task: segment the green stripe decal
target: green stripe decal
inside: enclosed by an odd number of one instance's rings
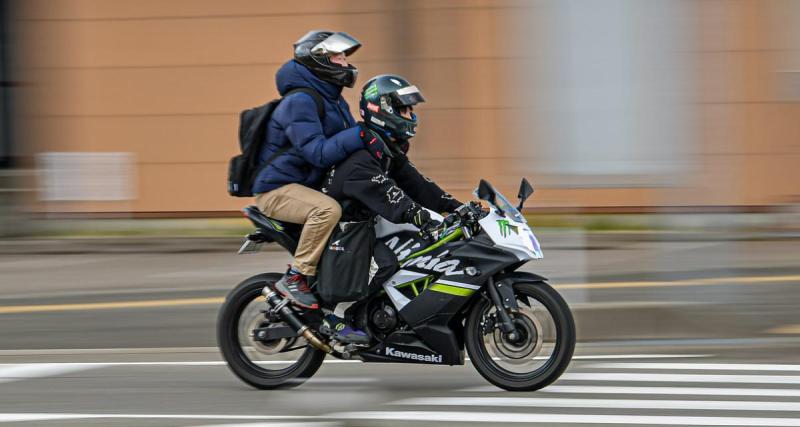
[[[413,258],[415,258],[430,252],[462,236],[464,232],[459,228],[454,231],[448,235],[442,238],[434,244],[423,249],[418,252],[414,253],[399,261],[401,263],[402,263]]]
[[[282,232],[284,231],[284,227],[276,221],[272,220],[273,219],[268,218],[268,220],[273,226],[277,231]]]
[[[466,297],[472,295],[475,291],[471,289],[448,285],[436,283],[429,288],[430,290],[443,293],[457,296]]]

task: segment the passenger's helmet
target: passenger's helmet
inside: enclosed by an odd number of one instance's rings
[[[352,55],[361,45],[356,39],[343,32],[335,32],[319,30],[312,30],[298,40],[294,45],[294,59],[308,67],[321,80],[340,86],[353,87],[357,77],[357,68],[351,65],[344,67],[330,61],[329,55],[343,53],[348,56]]]
[[[413,110],[413,106],[425,100],[418,88],[410,83],[405,79],[397,75],[386,74],[374,77],[367,82],[362,90],[360,104],[360,113],[365,122],[370,128],[397,139],[406,140],[415,136],[417,123],[416,116],[411,111],[411,119],[406,119],[400,115],[400,109],[409,108]]]

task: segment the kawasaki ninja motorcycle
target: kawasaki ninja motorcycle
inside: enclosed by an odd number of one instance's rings
[[[273,290],[272,286],[282,275],[278,273],[259,274],[243,281],[228,294],[218,317],[218,340],[223,356],[232,372],[246,383],[261,389],[298,386],[315,373],[327,355],[342,359],[355,359],[367,362],[418,363],[441,365],[463,365],[466,361],[464,350],[479,373],[492,384],[510,391],[531,391],[547,386],[562,374],[571,360],[575,343],[575,327],[571,312],[562,297],[540,275],[516,270],[530,260],[543,258],[540,245],[520,211],[524,202],[534,191],[523,178],[516,207],[483,179],[475,193],[490,206],[487,212],[474,202],[463,205],[445,219],[434,241],[424,238],[412,225],[395,225],[379,219],[375,233],[398,257],[400,268],[388,281],[370,291],[370,295],[349,308],[356,326],[369,333],[371,341],[368,345],[342,344],[320,331],[324,314],[321,310],[304,310],[293,305]],[[240,253],[253,251],[263,242],[276,242],[294,254],[300,228],[268,218],[252,205],[243,211],[258,229],[247,236]]]

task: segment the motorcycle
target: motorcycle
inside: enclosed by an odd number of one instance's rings
[[[520,210],[534,188],[523,178],[519,192],[519,203],[516,207],[486,181],[481,180],[475,194],[490,205],[486,211],[476,202],[466,203],[444,219],[433,243],[411,225],[396,225],[380,219],[376,225],[376,237],[396,253],[400,269],[383,284],[348,309],[356,326],[370,334],[370,345],[341,344],[321,331],[323,310],[302,310],[280,296],[271,286],[282,277],[280,273],[265,273],[248,278],[229,292],[219,313],[217,338],[223,357],[234,374],[244,382],[259,389],[272,389],[300,385],[318,370],[326,356],[369,362],[418,363],[441,365],[463,365],[466,361],[464,349],[477,371],[490,383],[509,391],[532,391],[547,386],[560,376],[571,361],[575,344],[574,320],[567,304],[542,276],[517,270],[527,262],[544,257],[539,243]],[[253,205],[242,210],[258,230],[247,236],[240,253],[254,252],[264,242],[276,242],[291,253],[296,249],[300,226],[285,224],[265,216]]]

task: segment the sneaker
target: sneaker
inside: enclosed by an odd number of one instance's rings
[[[275,285],[275,289],[283,296],[290,299],[292,302],[301,307],[311,309],[319,309],[318,301],[309,287],[305,276],[301,274],[288,271]]]
[[[324,319],[322,327],[322,330],[329,335],[340,342],[352,344],[369,344],[370,340],[369,335],[365,332],[350,326],[345,320],[333,314],[329,314]]]

